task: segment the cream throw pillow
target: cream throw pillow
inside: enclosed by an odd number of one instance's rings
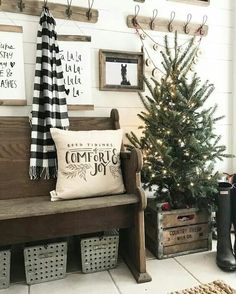
[[[56,190],[51,192],[51,200],[54,201],[65,199],[83,198],[87,197],[103,195],[118,194],[125,192],[120,165],[120,152],[122,140],[122,130],[81,131],[67,131],[54,128],[50,128],[51,134],[56,146],[58,162],[58,173],[56,186]]]

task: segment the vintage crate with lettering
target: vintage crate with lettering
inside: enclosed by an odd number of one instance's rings
[[[207,209],[200,210],[196,208],[182,209],[167,211],[161,211],[154,203],[154,201],[148,201],[148,205],[145,214],[145,222],[146,246],[158,259],[162,259],[197,252],[211,250],[212,246],[211,219],[211,211]]]

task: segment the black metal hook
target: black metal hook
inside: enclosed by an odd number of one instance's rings
[[[156,29],[155,28],[155,21],[157,17],[158,13],[158,10],[156,9],[153,10],[153,14],[150,24],[151,31],[152,30]]]
[[[175,11],[172,11],[170,16],[170,20],[168,24],[168,31],[171,32],[173,31],[173,25],[172,24],[175,18]]]
[[[187,21],[184,26],[184,30],[185,34],[189,34],[190,30],[190,28],[188,26],[192,18],[192,14],[190,12],[187,16]]]
[[[198,28],[197,33],[198,31],[200,35],[202,36],[206,33],[205,32],[203,28],[207,21],[208,17],[209,16],[205,15],[204,14],[201,26]]]
[[[71,7],[72,3],[73,0],[70,0],[70,3],[69,0],[67,0],[67,8],[65,12],[68,18],[69,19],[70,19],[72,15],[72,11]]]
[[[140,7],[141,6],[137,5],[135,7],[135,14],[133,19],[132,20],[133,25],[135,28],[138,24],[137,18],[140,11]]]
[[[22,13],[22,11],[23,11],[25,7],[25,2],[24,4],[23,0],[19,0],[18,3],[18,7]]]
[[[89,7],[87,12],[86,15],[89,21],[92,17],[92,9],[94,2],[94,0],[91,0],[91,3],[90,0],[88,0],[88,7]]]

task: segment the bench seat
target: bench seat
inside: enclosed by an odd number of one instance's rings
[[[113,229],[119,229],[120,242],[119,251],[138,283],[150,282],[151,278],[146,271],[146,264],[144,232],[144,210],[146,206],[146,197],[141,186],[140,173],[142,166],[142,153],[134,148],[131,152],[122,150],[121,155],[121,166],[126,194],[107,196],[50,202],[50,191],[54,190],[56,185],[56,179],[30,181],[29,176],[30,138],[31,130],[28,117],[0,117],[0,242],[0,246],[10,246],[14,244],[24,244],[29,242],[62,238],[106,231]],[[120,128],[118,110],[112,109],[110,117],[76,117],[70,118],[70,130],[114,130]]]
[[[31,197],[22,198],[14,199],[9,199],[1,200],[0,204],[0,221],[2,220],[22,218],[38,216],[52,215],[57,214],[63,214],[69,212],[73,212],[93,209],[104,208],[123,205],[134,204],[139,202],[137,195],[133,194],[122,194],[118,195],[115,195],[98,197],[82,199],[68,200],[63,201],[51,202],[49,196]]]

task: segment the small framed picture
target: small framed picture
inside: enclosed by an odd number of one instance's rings
[[[144,54],[141,52],[128,52],[105,50],[99,50],[99,69],[100,71],[99,80],[100,78],[99,85],[100,90],[109,91],[144,91],[144,83],[143,79],[144,71]]]

